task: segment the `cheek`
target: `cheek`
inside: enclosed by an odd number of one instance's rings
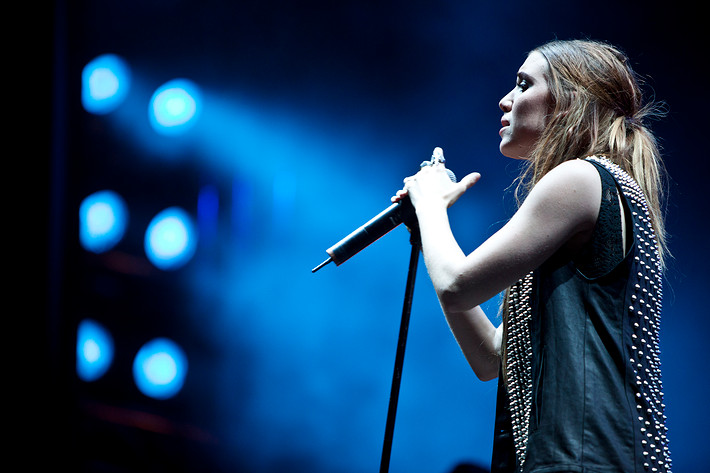
[[[530,132],[540,133],[544,129],[547,121],[547,103],[542,100],[536,100],[523,103],[518,111],[518,121],[522,128]]]

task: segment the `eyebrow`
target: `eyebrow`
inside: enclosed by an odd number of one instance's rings
[[[517,77],[519,80],[521,79],[532,82],[533,81],[532,77],[528,74],[522,71],[520,71],[517,73]]]

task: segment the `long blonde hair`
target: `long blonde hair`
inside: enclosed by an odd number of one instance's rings
[[[602,155],[618,165],[636,180],[647,198],[651,221],[658,241],[661,265],[667,253],[666,236],[663,218],[662,203],[664,184],[664,170],[656,138],[647,126],[647,120],[660,115],[660,107],[652,103],[644,104],[639,78],[630,66],[628,58],[618,48],[602,42],[587,40],[555,40],[534,49],[545,58],[548,66],[545,76],[552,100],[545,129],[536,144],[518,181],[516,197],[526,194],[545,174],[564,161],[595,155]],[[502,358],[505,367],[507,355],[505,348],[507,334],[510,288],[506,292],[501,309],[503,320],[503,335]]]
[[[660,107],[653,103],[644,104],[638,77],[631,67],[628,58],[616,47],[600,42],[588,40],[555,40],[533,50],[545,56],[548,66],[545,75],[552,99],[547,125],[527,161],[527,166],[520,179],[516,195],[522,190],[527,192],[549,171],[564,161],[595,155],[604,155],[632,176],[640,186],[647,200],[662,259],[667,253],[666,237],[662,207],[665,174],[656,138],[647,126],[647,120],[660,115]]]

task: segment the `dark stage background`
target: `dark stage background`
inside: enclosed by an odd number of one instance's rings
[[[592,37],[623,47],[647,82],[646,92],[667,103],[668,117],[652,125],[662,141],[669,174],[668,224],[672,254],[665,291],[662,339],[664,381],[675,472],[708,471],[703,453],[708,422],[708,343],[706,211],[701,192],[707,174],[706,117],[707,53],[695,21],[701,13],[673,3],[659,9],[646,2],[304,1],[54,1],[52,32],[52,92],[48,179],[49,197],[45,366],[47,398],[40,425],[44,442],[62,447],[56,461],[72,471],[112,472],[157,471],[360,473],[378,470],[410,247],[406,230],[400,227],[340,267],[329,265],[312,275],[310,269],[327,257],[324,250],[387,206],[393,191],[440,145],[455,173],[482,172],[483,179],[450,210],[455,233],[468,252],[508,219],[515,203],[508,187],[519,168],[498,154],[499,99],[511,89],[526,52],[548,39]],[[447,327],[421,263],[414,298],[391,463],[392,472],[447,473],[464,464],[487,469],[491,452],[495,383],[480,383],[466,365]],[[146,224],[157,211],[175,204],[196,216],[200,238],[193,260],[175,271],[159,271],[146,260],[142,244]],[[182,391],[162,401],[141,394],[132,380],[131,363],[139,346],[154,337],[168,337],[182,345],[190,364]],[[107,188],[122,194],[131,213],[127,233],[117,247],[99,255],[79,246],[79,204],[87,195]],[[182,136],[161,136],[148,125],[148,101],[156,87],[174,78],[190,78],[202,92],[201,112],[194,127]],[[131,92],[115,111],[102,115],[89,114],[80,104],[81,71],[90,60],[104,53],[118,54],[130,65]],[[77,326],[86,317],[101,322],[113,335],[116,357],[105,375],[92,383],[78,379],[75,368]],[[210,215],[200,214],[199,199],[208,188],[213,204]],[[488,307],[489,317],[496,318],[495,300]]]

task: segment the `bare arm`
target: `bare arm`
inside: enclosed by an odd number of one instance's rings
[[[466,359],[478,378],[486,382],[497,377],[500,359],[500,351],[502,335],[502,326],[495,327],[480,307],[480,305],[466,311],[456,312],[444,310],[445,317],[450,328]]]
[[[562,248],[584,240],[590,235],[596,221],[601,197],[601,186],[598,174],[591,164],[575,159],[559,166],[550,172],[534,187],[521,207],[506,225],[468,255],[464,254],[451,232],[446,209],[481,177],[473,173],[457,183],[451,183],[441,166],[426,167],[406,183],[404,193],[408,193],[416,209],[420,228],[425,264],[448,322],[469,363],[481,380],[497,376],[497,361],[491,362],[500,351],[500,336],[496,337],[496,329],[478,306],[511,285]]]

